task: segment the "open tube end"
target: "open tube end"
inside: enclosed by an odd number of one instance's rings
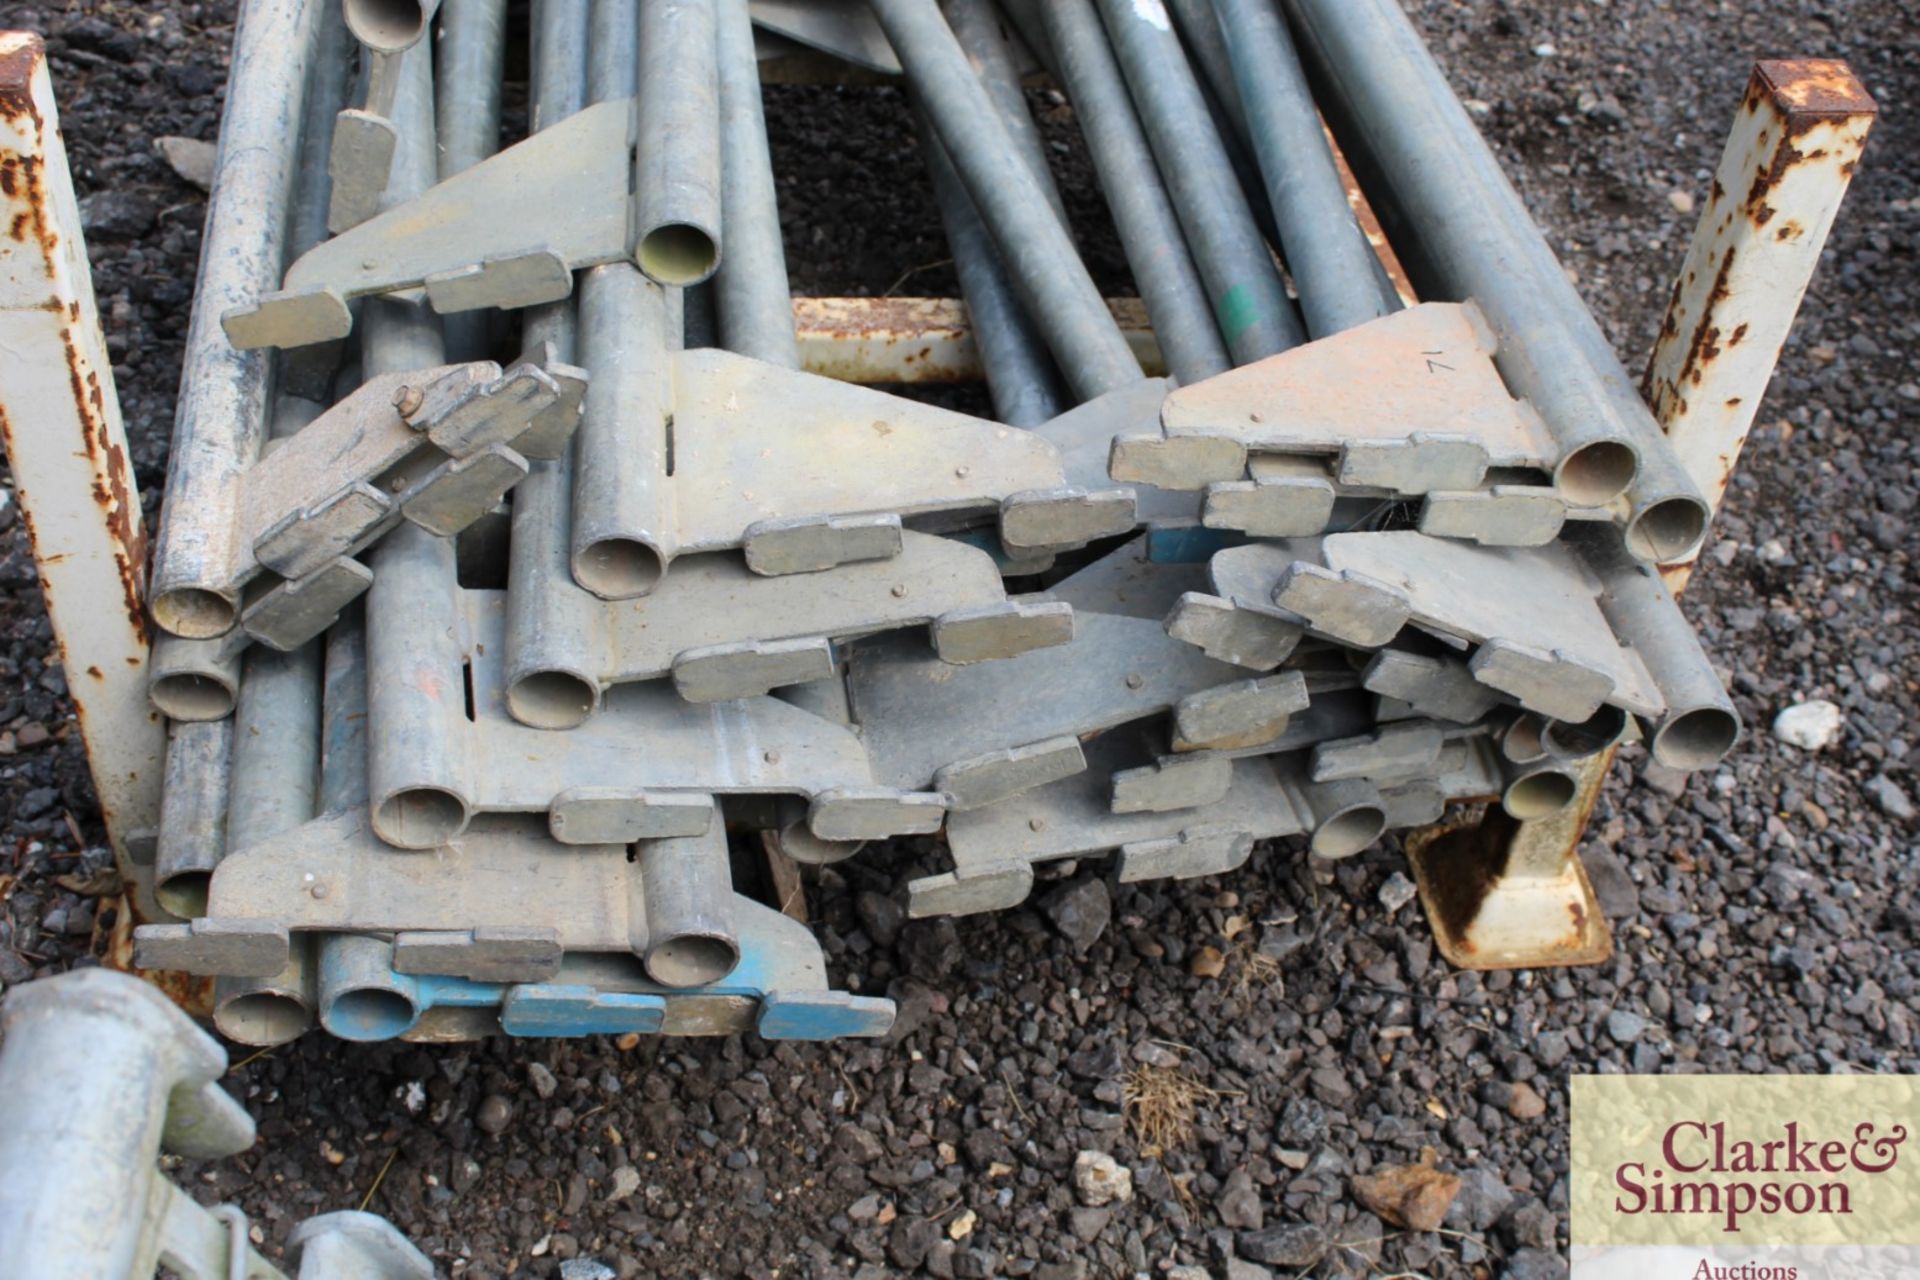
[[[446,843],[466,827],[471,814],[464,799],[451,791],[434,787],[417,787],[396,791],[379,803],[374,812],[373,826],[383,840],[403,848],[422,849],[437,847]]]
[[[320,1016],[321,1023],[328,1032],[341,1039],[359,1042],[376,1042],[394,1039],[412,1028],[417,1022],[422,1011],[415,1001],[405,994],[392,988],[375,986],[346,989],[338,992],[323,1004]]]
[[[154,893],[156,901],[167,911],[181,919],[190,920],[206,916],[211,882],[211,873],[203,870],[181,871],[156,882]]]
[[[1573,801],[1578,789],[1576,780],[1572,775],[1556,769],[1546,769],[1529,774],[1516,780],[1504,790],[1501,807],[1516,820],[1525,821],[1543,818],[1560,811]]]
[[[1694,497],[1682,496],[1651,503],[1634,516],[1625,530],[1624,539],[1629,551],[1640,560],[1658,564],[1671,563],[1682,560],[1695,549],[1705,534],[1711,513],[1704,503]]]
[[[355,38],[368,48],[378,53],[398,53],[417,44],[425,35],[430,14],[438,5],[424,0],[344,0],[345,23]]]
[[[509,684],[506,695],[507,708],[514,719],[530,727],[558,730],[577,727],[591,716],[598,700],[598,689],[589,681],[577,674],[560,670],[531,672]]]
[[[210,589],[191,587],[181,587],[155,593],[149,604],[155,621],[166,633],[189,639],[217,638],[231,630],[237,619],[237,607],[234,601]]]
[[[867,842],[859,840],[831,840],[814,835],[803,818],[780,829],[775,838],[780,851],[796,862],[808,865],[829,865],[843,861],[858,853]]]
[[[1598,752],[1617,741],[1626,730],[1627,712],[1609,704],[1603,704],[1590,718],[1581,722],[1548,720],[1541,730],[1541,742],[1552,755],[1565,759],[1582,759]]]
[[[1651,749],[1656,761],[1666,767],[1689,772],[1702,770],[1718,764],[1736,744],[1740,735],[1740,722],[1736,715],[1722,707],[1708,706],[1682,712],[1668,719],[1657,728],[1652,737]]]
[[[1506,759],[1516,764],[1530,764],[1545,758],[1549,750],[1543,740],[1545,729],[1543,718],[1532,712],[1521,712],[1514,717],[1499,737],[1499,746]]]
[[[284,991],[259,990],[234,996],[216,1007],[213,1019],[218,1030],[228,1038],[243,1044],[266,1047],[289,1043],[305,1033],[313,1023],[313,1012],[305,1000]]]
[[[669,938],[649,948],[643,961],[649,977],[663,986],[682,988],[706,986],[724,979],[737,967],[740,957],[738,943],[733,938],[716,934],[687,934]]]
[[[1372,845],[1386,829],[1386,814],[1381,808],[1370,804],[1362,804],[1337,812],[1317,827],[1309,843],[1313,853],[1324,859],[1340,859],[1355,855]]]
[[[700,227],[686,223],[666,223],[648,230],[641,238],[635,256],[636,263],[649,278],[665,286],[684,287],[700,283],[714,274],[719,260],[719,246],[713,236]]]
[[[234,712],[238,691],[229,683],[211,674],[181,672],[156,677],[149,686],[149,698],[155,708],[174,721],[205,722],[222,719]]]
[[[586,544],[574,557],[573,571],[576,582],[602,599],[628,599],[648,594],[657,586],[667,570],[666,557],[654,546],[638,539],[610,537]]]
[[[1625,442],[1602,440],[1577,448],[1560,460],[1554,475],[1556,486],[1567,501],[1574,506],[1601,506],[1626,492],[1638,473],[1638,454]]]

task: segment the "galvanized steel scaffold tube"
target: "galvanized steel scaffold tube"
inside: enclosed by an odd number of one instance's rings
[[[1856,159],[1874,108],[1839,64],[1763,63],[1722,171],[1731,192],[1772,164],[1768,206],[1702,227],[1689,270],[1732,279],[1762,255],[1777,270],[1766,315],[1682,284],[1642,401],[1394,0],[876,1],[816,24],[742,0],[535,0],[524,59],[503,3],[245,2],[147,609],[104,619],[84,587],[126,557],[131,494],[85,520],[70,445],[90,437],[85,405],[60,406],[47,437],[6,434],[67,659],[109,653],[130,670],[83,696],[83,729],[127,874],[142,888],[136,962],[215,978],[215,1023],[237,1042],[278,1045],[317,1025],[348,1040],[643,1032],[819,1039],[886,1032],[890,1001],[829,986],[822,943],[793,906],[803,867],[861,857],[884,871],[893,836],[935,836],[941,862],[897,888],[915,917],[1013,908],[1061,861],[1106,857],[1118,880],[1225,875],[1256,857],[1349,858],[1398,830],[1444,954],[1473,967],[1597,961],[1612,945],[1574,850],[1614,747],[1633,738],[1673,769],[1710,769],[1738,742],[1739,716],[1674,598],[1751,416],[1707,411],[1688,388],[1756,404],[1851,170],[1770,152],[1771,127],[1821,128]],[[799,39],[906,84],[967,304],[791,298],[762,79]],[[1047,76],[1078,124],[1140,300],[1102,298],[1025,95]],[[963,364],[988,378],[998,422],[873,386],[949,377]],[[36,118],[4,143],[58,179],[50,209],[78,243],[56,136]],[[85,339],[100,347],[83,257],[55,274]],[[503,77],[531,67],[529,133],[502,140]],[[1690,341],[1740,325],[1772,346],[1716,364]],[[52,99],[37,48],[18,39],[36,103]],[[1800,235],[1749,234],[1769,217]]]

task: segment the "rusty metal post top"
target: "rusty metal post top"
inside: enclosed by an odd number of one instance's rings
[[[1762,60],[1755,63],[1749,90],[1749,110],[1755,93],[1765,94],[1793,118],[1876,115],[1879,107],[1846,61],[1811,58],[1806,59]]]

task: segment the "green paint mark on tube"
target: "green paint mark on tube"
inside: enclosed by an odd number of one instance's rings
[[[1235,342],[1249,329],[1260,321],[1258,306],[1253,291],[1245,284],[1238,284],[1231,287],[1222,298],[1217,307],[1217,320],[1229,343]]]

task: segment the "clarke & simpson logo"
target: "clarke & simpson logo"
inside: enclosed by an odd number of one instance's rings
[[[1920,1083],[1908,1076],[1674,1076],[1577,1076],[1570,1079],[1572,1273],[1575,1280],[1789,1280],[1920,1275],[1920,1160],[1908,1140],[1920,1125]]]
[[[1809,1136],[1809,1126],[1788,1120],[1774,1139],[1730,1137],[1726,1121],[1685,1120],[1670,1124],[1661,1136],[1658,1159],[1620,1161],[1615,1170],[1615,1213],[1628,1214],[1704,1215],[1719,1220],[1722,1232],[1737,1233],[1757,1216],[1853,1213],[1853,1179],[1888,1173],[1897,1165],[1908,1132],[1900,1125],[1881,1135],[1873,1123],[1858,1123],[1846,1139]]]

